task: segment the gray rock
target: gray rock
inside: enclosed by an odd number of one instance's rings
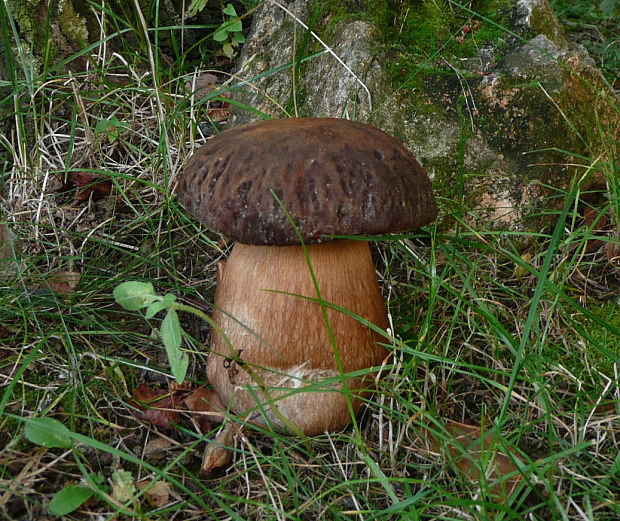
[[[447,214],[456,215],[475,226],[481,222],[499,229],[536,231],[550,221],[539,216],[538,208],[548,208],[550,196],[561,202],[557,195],[570,186],[575,170],[566,166],[574,160],[567,154],[588,155],[599,139],[594,113],[610,126],[620,126],[617,113],[608,102],[614,95],[584,48],[568,41],[547,0],[515,0],[509,30],[500,41],[482,42],[476,57],[442,63],[441,71],[423,71],[423,86],[413,91],[393,91],[381,32],[369,22],[345,19],[324,37],[331,52],[305,62],[293,81],[292,68],[282,66],[293,61],[293,42],[299,42],[306,29],[274,3],[268,2],[255,14],[253,27],[241,55],[238,77],[250,83],[234,90],[234,98],[272,117],[294,117],[293,99],[299,116],[339,116],[367,121],[403,140],[430,174],[436,194],[444,199]],[[307,24],[308,6],[305,0],[282,3],[303,22]],[[257,118],[256,114],[236,109],[233,121],[235,125]]]

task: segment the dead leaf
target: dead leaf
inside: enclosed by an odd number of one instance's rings
[[[213,428],[214,424],[221,423],[225,409],[218,395],[215,391],[203,388],[199,388],[194,391],[185,399],[185,403],[189,411],[194,412],[202,434],[210,432]]]
[[[153,483],[147,479],[138,483],[138,490],[142,491],[145,488],[149,487],[144,494],[146,498],[154,507],[159,508],[163,507],[169,504],[172,491],[167,483],[163,481],[157,481]]]
[[[63,270],[52,273],[46,282],[48,287],[56,293],[71,294],[77,290],[81,277],[81,273],[73,271],[65,271]]]
[[[529,273],[528,269],[517,264],[514,269],[514,274],[517,278],[521,278],[525,276]],[[524,263],[529,264],[532,258],[532,254],[530,252],[526,252],[521,255],[521,259]]]
[[[173,429],[173,424],[178,424],[179,420],[179,416],[176,412],[168,410],[164,410],[156,408],[145,410],[143,414],[145,420],[154,426],[163,430],[168,431]]]
[[[160,405],[164,398],[169,396],[169,391],[161,389],[154,389],[150,387],[147,383],[141,383],[134,389],[134,394],[137,399],[149,405],[151,405],[158,401]]]
[[[164,457],[167,449],[171,448],[171,441],[167,439],[162,437],[157,436],[152,438],[151,438],[144,448],[142,456],[148,458],[152,460],[158,460]]]
[[[112,183],[108,180],[104,180],[100,174],[96,172],[82,171],[78,172],[74,171],[66,174],[61,181],[61,187],[57,190],[62,193],[73,189],[77,190],[74,198],[73,203],[79,203],[88,200],[91,196],[95,200],[102,199],[110,194]]]
[[[488,483],[491,494],[497,499],[501,500],[510,496],[517,488],[523,477],[512,459],[522,459],[516,452],[509,447],[510,455],[499,452],[500,444],[497,436],[489,432],[484,432],[484,440],[482,440],[483,432],[480,427],[445,419],[445,429],[453,438],[444,439],[442,445],[437,437],[426,430],[426,436],[435,450],[442,446],[447,450],[454,464],[462,474],[479,483]],[[487,460],[489,467],[484,470],[484,475],[479,463]],[[515,476],[505,477],[516,472]]]
[[[234,445],[234,439],[237,433],[239,433],[242,426],[230,423],[225,425],[212,442],[208,442],[204,452],[201,468],[201,474],[206,475],[210,474],[214,469],[223,466],[228,465],[232,459],[232,448]]]
[[[212,108],[207,111],[207,113],[210,119],[215,122],[227,121],[230,115],[230,110],[228,107],[228,103],[226,103],[227,107],[216,108]]]
[[[166,390],[155,390],[145,383],[141,383],[136,388],[134,392],[136,399],[148,406],[146,407],[136,404],[143,412],[143,419],[153,425],[164,430],[170,430],[173,428],[171,423],[179,423],[180,416],[176,409],[178,409],[178,400],[175,405],[174,393]]]
[[[221,86],[217,77],[210,73],[204,73],[195,75],[185,82],[186,92],[191,92],[194,96],[195,103],[199,102],[215,90]],[[230,103],[220,100],[210,100],[205,111],[209,119],[214,122],[226,121],[230,115]],[[223,92],[217,94],[219,98],[230,98],[230,92]]]
[[[192,93],[198,100],[207,96],[207,95],[218,87],[218,79],[214,74],[208,73],[199,74],[193,75],[186,81],[185,85],[186,91]]]

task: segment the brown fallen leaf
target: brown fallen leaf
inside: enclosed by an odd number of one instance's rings
[[[210,432],[213,429],[214,425],[223,421],[223,414],[225,408],[216,392],[212,390],[206,389],[201,387],[192,392],[185,400],[185,404],[190,412],[194,413],[202,434]]]
[[[159,508],[166,506],[170,503],[170,497],[172,492],[170,487],[165,481],[157,481],[154,483],[149,480],[139,481],[137,485],[137,489],[141,491],[148,487],[150,487],[143,493],[146,498],[154,507]]]
[[[185,82],[186,91],[193,94],[196,103],[203,99],[220,86],[217,77],[210,73],[205,73],[201,74],[193,75]],[[210,100],[206,110],[206,115],[214,122],[219,122],[227,120],[230,115],[230,103],[220,100]],[[217,95],[221,98],[230,98],[230,92],[223,92]]]
[[[62,193],[73,189],[77,189],[73,202],[78,203],[88,200],[91,195],[94,200],[102,199],[110,194],[112,184],[111,181],[103,179],[100,173],[87,171],[71,172],[67,173],[66,177],[62,174],[61,185],[58,191]]]
[[[498,500],[504,500],[516,490],[523,477],[512,459],[523,459],[509,446],[510,455],[499,452],[500,443],[496,435],[489,432],[484,432],[484,440],[482,440],[483,433],[480,427],[459,422],[444,418],[446,431],[454,438],[445,438],[442,445],[438,438],[429,431],[424,432],[434,450],[438,450],[441,445],[448,451],[453,463],[462,474],[481,484],[487,483],[492,496]],[[489,467],[481,470],[479,462],[487,460]],[[505,477],[517,472],[510,477]]]
[[[152,389],[147,383],[141,383],[136,388],[134,392],[136,399],[146,405],[138,404],[133,404],[143,411],[142,415],[144,420],[163,430],[171,430],[173,427],[171,423],[179,423],[180,419],[180,415],[177,411],[178,407],[178,401],[174,400],[174,393],[169,391]]]
[[[210,474],[214,469],[223,466],[228,465],[232,459],[232,449],[234,445],[234,439],[243,427],[237,424],[229,423],[222,428],[222,429],[213,441],[207,443],[203,456],[201,468],[201,474],[206,475]]]
[[[207,114],[210,119],[214,122],[219,122],[228,120],[230,116],[230,110],[228,107],[229,103],[222,103],[226,106],[213,108],[208,109]]]
[[[198,99],[204,98],[218,86],[218,78],[214,74],[206,72],[207,73],[199,73],[189,76],[185,84],[186,91],[191,94],[192,94]]]
[[[81,277],[81,273],[73,271],[66,271],[63,270],[54,272],[50,275],[46,282],[47,286],[56,293],[69,294],[75,293],[78,287]]]
[[[171,440],[162,437],[156,436],[150,439],[145,446],[142,453],[142,457],[148,458],[152,460],[158,460],[164,457],[167,449],[171,448]]]

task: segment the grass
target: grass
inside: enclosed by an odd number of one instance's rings
[[[0,220],[5,234],[0,299],[0,373],[4,393],[0,401],[0,509],[8,519],[47,519],[50,499],[66,485],[82,484],[97,493],[66,520],[110,518],[118,512],[131,519],[338,519],[547,520],[618,519],[620,483],[618,267],[613,228],[596,226],[604,215],[617,220],[620,203],[614,183],[618,173],[613,140],[583,167],[573,167],[574,181],[561,209],[550,209],[556,226],[537,235],[525,252],[513,246],[524,242],[521,234],[469,228],[464,221],[452,233],[434,228],[372,244],[395,335],[385,339],[393,352],[357,432],[352,429],[307,440],[247,428],[234,439],[232,463],[206,477],[199,474],[204,441],[193,415],[182,414],[173,430],[158,429],[137,414],[135,390],[140,382],[167,390],[171,377],[158,333],[161,320],[122,310],[112,299],[112,289],[125,280],[151,281],[159,293],[173,292],[180,301],[209,313],[215,286],[215,268],[229,246],[191,220],[169,195],[184,161],[194,146],[208,138],[208,97],[200,107],[189,103],[186,71],[157,64],[154,38],[147,44],[139,17],[108,13],[111,31],[106,40],[119,40],[119,55],[96,52],[96,67],[66,73],[59,69],[37,72],[27,53],[21,53],[9,79],[13,90],[2,102],[13,111],[13,133],[2,137],[5,152]],[[186,314],[179,314],[191,341],[184,344],[190,356],[189,382],[204,384],[208,328]],[[24,420],[36,417],[56,418],[70,430],[67,447],[41,448],[25,439]],[[109,183],[110,194],[75,202],[76,188],[68,181]],[[492,434],[493,443],[472,449],[463,441],[461,422]],[[500,477],[522,476],[514,492],[507,495],[495,484],[495,461],[507,464]],[[609,183],[594,194],[584,181],[601,174]],[[157,483],[166,483],[159,499],[153,492]],[[588,209],[594,210],[593,222],[582,218]],[[439,199],[442,208],[452,208],[453,201]]]
[[[551,4],[561,21],[570,38],[586,47],[609,82],[617,89],[620,75],[620,52],[618,43],[620,38],[620,5],[617,0],[596,0],[592,1],[578,0],[549,0]]]

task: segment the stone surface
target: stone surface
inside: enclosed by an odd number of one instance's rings
[[[249,36],[241,54],[238,75],[249,82],[247,86],[235,90],[235,97],[244,104],[272,117],[291,117],[295,115],[292,101],[298,102],[298,116],[324,117],[349,116],[368,114],[371,110],[374,93],[386,91],[384,83],[387,79],[379,61],[376,44],[382,40],[381,32],[373,24],[360,20],[352,20],[334,32],[334,37],[327,45],[317,44],[323,54],[305,63],[302,69],[303,73],[293,81],[291,67],[280,67],[294,60],[293,43],[302,37],[306,29],[298,23],[308,22],[308,1],[296,0],[286,5],[287,11],[267,2],[257,13]],[[233,113],[233,125],[241,124],[257,118],[251,112],[236,109]],[[293,100],[293,89],[299,93],[299,99]]]
[[[306,30],[289,15],[274,3],[266,3],[255,15],[254,24],[240,57],[239,78],[249,83],[233,91],[237,100],[272,117],[294,117],[292,91],[296,91],[297,115],[347,117],[369,122],[403,140],[430,174],[437,196],[445,198],[446,209],[474,225],[481,222],[499,229],[537,231],[550,222],[539,215],[538,208],[549,208],[550,201],[569,186],[576,169],[567,166],[578,155],[595,156],[599,141],[597,118],[607,129],[620,128],[617,111],[613,111],[614,95],[583,47],[568,41],[547,0],[514,0],[507,32],[497,41],[481,41],[477,56],[448,62],[449,55],[434,69],[424,70],[415,90],[394,90],[388,70],[389,57],[385,52],[381,30],[366,21],[344,18],[323,39],[350,71],[329,53],[305,62],[293,79],[291,67],[282,67],[293,59],[293,43],[300,40]],[[283,4],[303,22],[308,23],[308,2],[297,0]],[[235,109],[233,126],[259,117],[254,113]]]

